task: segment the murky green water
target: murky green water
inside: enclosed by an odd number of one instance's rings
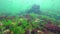
[[[60,1],[60,0],[0,0],[0,13],[4,13],[2,14],[6,13],[10,13],[14,14],[18,13],[22,11],[26,11],[27,10],[34,4],[40,5],[40,10],[43,12],[54,13],[58,14],[60,11],[60,3],[59,5]]]

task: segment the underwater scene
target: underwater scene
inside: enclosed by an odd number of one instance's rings
[[[60,0],[0,0],[0,34],[60,34]]]

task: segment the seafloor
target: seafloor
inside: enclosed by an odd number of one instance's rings
[[[60,34],[60,20],[57,20],[60,18],[56,19],[58,18],[53,18],[53,17],[42,14],[40,10],[39,11],[39,6],[32,6],[34,7],[26,12],[27,13],[17,15],[15,16],[8,16],[4,15],[0,16],[0,34]]]

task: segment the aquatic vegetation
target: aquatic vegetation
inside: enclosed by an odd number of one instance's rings
[[[60,21],[57,21],[56,19],[53,18],[51,18],[47,16],[44,16],[44,15],[38,15],[39,14],[31,13],[31,14],[28,14],[29,15],[26,14],[21,16],[15,16],[13,17],[14,16],[6,17],[6,19],[5,18],[3,20],[0,20],[1,22],[0,22],[0,33],[2,33],[2,34],[49,34],[50,32],[51,34],[56,33],[59,34],[60,31],[60,27],[59,26],[60,24],[59,23],[60,23]],[[11,20],[10,18],[12,18]],[[57,24],[59,24],[58,26]],[[58,23],[56,24],[56,23]],[[6,21],[7,20],[7,21]]]

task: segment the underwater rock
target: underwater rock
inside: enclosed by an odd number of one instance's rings
[[[31,8],[27,11],[27,14],[31,13],[40,14],[41,13],[40,10],[40,5],[33,4],[35,5],[31,6],[33,7]]]

